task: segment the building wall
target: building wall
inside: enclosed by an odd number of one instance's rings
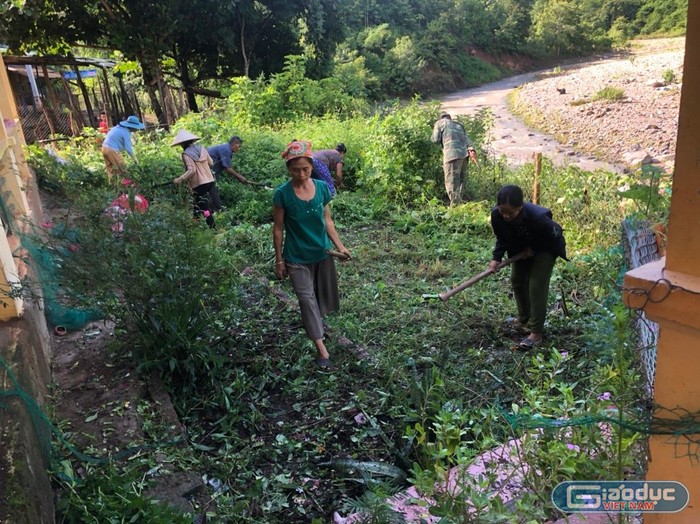
[[[27,166],[23,150],[25,142],[4,63],[0,54],[0,223],[0,347],[0,434],[0,523],[54,523],[53,495],[47,473],[51,435],[41,417],[50,379],[50,340],[43,313],[43,305],[37,287],[31,283],[36,281],[29,264],[24,264],[26,254],[22,248],[22,235],[31,232],[41,221],[42,212],[35,178]]]

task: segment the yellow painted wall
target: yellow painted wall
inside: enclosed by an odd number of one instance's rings
[[[17,234],[27,229],[30,221],[35,220],[40,210],[32,210],[27,198],[27,188],[33,178],[26,164],[23,149],[25,142],[4,63],[0,55],[0,197],[8,213],[8,218],[0,229],[0,320],[5,320],[21,316],[23,309],[23,301],[12,292],[19,288],[23,272],[22,264],[19,258],[20,242]]]
[[[654,404],[671,410],[682,409],[689,413],[700,413],[700,95],[700,1],[691,0],[689,4],[687,33],[675,168],[668,233],[667,253],[665,258],[632,271],[625,276],[625,289],[636,289],[637,293],[625,293],[625,302],[632,307],[644,309],[647,317],[659,323],[660,333],[658,344],[654,392]],[[652,435],[649,442],[650,452],[647,480],[674,480],[683,483],[689,489],[690,499],[687,509],[675,514],[645,514],[644,524],[673,523],[700,524],[700,433],[686,436]],[[672,413],[659,413],[663,418],[673,418]]]
[[[42,215],[37,186],[33,175],[26,164],[23,149],[25,143],[3,61],[0,54],[0,197],[9,210],[11,229],[15,234],[8,233],[4,227],[0,227],[0,330],[0,356],[3,364],[0,368],[0,390],[11,390],[17,385],[43,407],[51,378],[50,363],[50,340],[44,316],[42,300],[36,299],[24,301],[8,296],[8,290],[23,281],[27,267],[17,258],[22,248],[19,233],[28,231],[31,224],[39,224]],[[29,412],[18,398],[8,397],[0,412],[0,448],[3,460],[0,475],[0,503],[3,522],[38,524],[53,522],[55,517],[51,484],[47,474],[48,460],[42,453],[42,442]],[[7,320],[19,316],[23,318],[15,320]],[[3,505],[1,501],[13,501]]]

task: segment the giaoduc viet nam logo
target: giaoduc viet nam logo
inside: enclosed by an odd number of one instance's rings
[[[568,481],[558,484],[552,493],[552,502],[560,510],[564,512],[634,513],[644,512],[651,513],[674,513],[683,510],[689,502],[689,494],[687,489],[683,484],[673,481]]]

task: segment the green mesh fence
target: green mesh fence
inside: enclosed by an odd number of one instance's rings
[[[71,291],[60,284],[60,269],[57,259],[70,260],[70,253],[66,244],[78,244],[78,232],[59,226],[54,226],[51,230],[51,235],[55,243],[40,241],[37,236],[21,235],[22,245],[29,253],[29,263],[33,268],[42,290],[45,315],[48,323],[53,326],[61,326],[69,330],[79,329],[85,326],[88,322],[103,318],[103,314],[97,309],[84,309],[66,305],[65,301],[71,299]]]
[[[48,462],[52,457],[60,455],[60,448],[64,449],[80,461],[93,464],[103,464],[128,457],[140,451],[155,449],[177,445],[185,441],[185,434],[170,441],[135,446],[106,456],[98,457],[85,454],[74,447],[65,437],[62,431],[54,425],[33,397],[24,391],[20,386],[14,374],[5,360],[0,355],[0,364],[10,381],[12,389],[0,391],[0,409],[9,409],[8,399],[17,399],[29,415],[43,455]],[[54,438],[58,445],[54,447]]]
[[[514,414],[502,411],[503,416],[512,429],[529,430],[535,429],[550,430],[570,427],[600,425],[604,424],[616,426],[621,430],[625,430],[643,435],[663,435],[668,436],[667,442],[675,446],[676,452],[676,457],[687,457],[695,464],[700,463],[700,412],[691,412],[681,407],[669,408],[658,406],[651,411],[640,408],[632,411],[620,412],[615,409],[607,409],[598,414],[592,414],[571,418],[557,418],[526,414]]]

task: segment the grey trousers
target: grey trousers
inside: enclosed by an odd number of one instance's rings
[[[450,201],[450,205],[456,205],[462,203],[463,199],[463,193],[465,185],[467,168],[468,162],[466,158],[459,158],[443,164],[445,188]]]
[[[337,277],[334,261],[332,257],[328,258],[320,262],[312,264],[298,264],[286,262],[286,269],[299,302],[303,325],[310,339],[315,340],[323,338],[324,332],[322,319],[326,314],[339,309],[339,299]]]

